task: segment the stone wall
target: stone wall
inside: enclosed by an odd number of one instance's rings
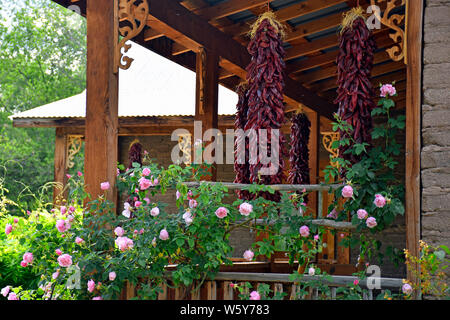
[[[422,183],[422,208],[421,225],[422,239],[432,245],[439,245],[444,244],[450,247],[450,17],[450,0],[427,0],[424,19],[424,51],[422,125],[421,179]],[[447,274],[450,276],[450,269]]]

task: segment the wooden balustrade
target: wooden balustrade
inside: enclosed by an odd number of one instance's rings
[[[304,275],[299,284],[289,280],[289,274],[277,273],[259,273],[237,272],[218,272],[213,280],[209,279],[202,284],[198,290],[191,290],[200,284],[197,282],[189,288],[182,287],[172,288],[165,284],[161,286],[162,291],[158,296],[158,300],[239,300],[239,291],[231,287],[230,284],[234,284],[242,287],[248,282],[252,285],[252,291],[262,284],[268,284],[273,292],[270,297],[275,293],[285,293],[283,300],[319,300],[323,299],[332,300],[338,300],[342,297],[337,288],[350,285],[359,278],[352,276],[330,276],[329,280],[322,279],[323,283],[330,289],[326,292],[317,288],[305,287],[305,283],[314,280],[320,280],[319,276],[314,276]],[[378,294],[382,293],[386,290],[396,293],[400,291],[403,284],[402,279],[396,278],[379,278],[379,288],[369,288],[367,280],[360,280],[359,285],[363,290],[363,300],[374,300]],[[125,298],[129,299],[135,296],[134,291],[127,289]],[[246,292],[248,295],[249,291],[247,288]]]

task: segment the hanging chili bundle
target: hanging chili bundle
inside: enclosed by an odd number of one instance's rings
[[[284,176],[283,171],[284,163],[283,159],[284,151],[284,137],[281,133],[281,127],[285,120],[283,98],[284,78],[283,80],[285,64],[283,60],[285,51],[282,45],[282,38],[284,34],[283,26],[276,20],[273,12],[266,12],[258,18],[252,27],[251,34],[251,40],[247,48],[252,58],[247,68],[248,96],[248,105],[247,122],[244,130],[255,130],[256,134],[250,138],[250,144],[259,146],[259,155],[254,164],[250,162],[250,181],[268,185],[273,184],[281,184]],[[277,162],[272,168],[277,168],[268,174],[262,175],[261,170],[268,171],[272,163],[262,163],[260,156],[275,157]],[[260,195],[269,200],[279,201],[281,195],[278,192],[274,194],[267,193]],[[275,138],[279,141],[271,141],[272,129],[278,129],[279,135]],[[259,129],[267,129],[267,138],[262,138]],[[273,146],[277,154],[272,154],[272,143],[278,143]],[[267,151],[263,149],[264,145],[268,146]],[[252,152],[249,157],[253,157]]]
[[[288,181],[291,184],[310,184],[309,159],[309,153],[308,146],[310,135],[310,131],[311,123],[308,118],[304,113],[298,113],[293,116],[292,120],[290,140],[290,165],[291,167],[289,172]]]
[[[374,98],[375,96],[374,89],[370,80],[374,59],[374,52],[376,49],[376,43],[372,33],[367,27],[363,13],[363,8],[357,7],[348,12],[343,21],[339,43],[340,50],[337,58],[338,76],[338,82],[337,97],[334,103],[339,104],[338,116],[352,126],[353,130],[352,133],[340,132],[341,139],[349,138],[353,138],[356,143],[366,143],[371,144],[371,130],[373,126],[371,115],[371,111],[375,106]],[[339,147],[340,157],[349,161],[353,164],[359,161],[360,157],[345,152],[351,147],[348,145]]]
[[[248,89],[246,83],[241,83],[236,89],[238,96],[238,102],[236,108],[237,110],[235,120],[235,132],[240,131],[241,134],[236,134],[235,147],[235,157],[234,170],[236,174],[235,183],[241,183],[246,184],[250,183],[249,159],[248,144],[245,137],[242,133],[245,127],[247,121],[248,101]],[[238,198],[243,199],[250,200],[251,196],[249,192],[245,190],[237,190]]]

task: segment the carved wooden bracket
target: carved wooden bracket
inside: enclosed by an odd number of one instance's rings
[[[322,140],[324,148],[331,154],[331,158],[333,159],[338,157],[339,155],[339,150],[336,148],[332,148],[332,145],[334,141],[338,141],[340,139],[340,135],[339,132],[321,132],[322,136],[323,134],[323,138]],[[334,167],[338,167],[338,163],[332,161],[331,160],[330,165]]]
[[[84,136],[82,135],[68,135],[67,137],[66,164],[66,169],[73,168],[74,164],[75,166],[74,159],[75,155],[81,150]]]
[[[191,164],[192,160],[191,155],[191,147],[192,149],[191,140],[191,135],[192,134],[189,133],[185,134],[179,134],[178,142],[178,146],[180,150],[183,155],[183,163],[187,165]]]
[[[137,36],[145,27],[149,11],[149,8],[147,0],[114,0],[115,4],[116,16],[115,20],[116,26],[114,33],[116,37],[115,62],[116,60],[115,71],[116,74],[120,68],[126,70],[130,67],[134,59],[127,56],[124,54],[131,48],[130,44],[125,43]],[[119,34],[123,37],[119,43]]]
[[[392,10],[397,7],[402,6],[406,4],[406,13],[408,9],[408,1],[404,0],[371,0],[372,12],[375,16],[378,21],[389,28],[395,32],[388,35],[396,44],[390,48],[386,50],[390,58],[394,61],[399,61],[404,60],[405,64],[407,64],[406,36],[407,22],[405,20],[405,30],[401,29],[401,25],[406,15],[396,14],[391,14]],[[379,3],[387,1],[386,7],[381,17],[381,11],[374,8],[379,8]]]

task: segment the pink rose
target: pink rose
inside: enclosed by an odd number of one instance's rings
[[[109,273],[109,279],[110,281],[114,281],[116,277],[116,273],[113,271]]]
[[[386,202],[386,198],[384,197],[380,194],[376,194],[375,196],[374,203],[378,208],[381,208],[385,206]]]
[[[153,180],[152,178],[152,180],[154,185],[158,185],[159,181],[157,178]]]
[[[2,288],[0,292],[4,297],[6,297],[10,291],[10,286],[5,286],[7,287]]]
[[[127,250],[133,248],[134,244],[132,240],[126,237],[118,237],[115,241],[115,242],[119,249],[122,252]]]
[[[144,233],[144,229],[142,228],[139,232],[140,236],[141,235]]]
[[[251,261],[253,259],[254,255],[254,253],[250,250],[246,250],[243,255],[244,259],[248,260],[246,261]]]
[[[152,184],[151,181],[143,177],[139,179],[139,185],[141,190],[145,190],[149,188]]]
[[[159,238],[164,241],[168,239],[169,239],[169,235],[166,229],[162,229],[160,232]]]
[[[82,177],[83,175],[84,174],[80,171],[77,172],[78,177]]]
[[[137,208],[141,206],[142,204],[142,202],[140,201],[135,201],[135,207]]]
[[[68,267],[72,265],[72,257],[68,254],[64,254],[60,256],[59,256],[57,260],[60,266],[63,267]]]
[[[90,279],[87,284],[88,288],[87,290],[90,292],[93,292],[95,288],[95,282],[91,279]]]
[[[79,245],[85,242],[84,241],[81,237],[80,239],[80,237],[76,237],[75,242],[75,243]]]
[[[23,261],[24,261],[28,264],[32,264],[33,260],[33,254],[29,252],[26,252],[23,256]]]
[[[20,265],[23,267],[27,267],[27,265],[28,265],[26,261],[21,261]]]
[[[158,207],[153,207],[150,213],[153,217],[154,217],[158,216],[160,213],[160,211]]]
[[[92,300],[102,300],[104,299],[100,296],[95,296],[97,297],[93,297]]]
[[[314,240],[318,241],[320,239],[319,235],[315,235],[314,238]]]
[[[380,96],[383,97],[390,96],[394,96],[396,94],[396,90],[394,86],[391,85],[393,84],[384,84],[380,89]]]
[[[315,268],[311,267],[310,267],[308,271],[308,273],[310,276],[314,276],[315,274]]]
[[[10,300],[19,300],[17,296],[14,292],[10,292],[7,299]]]
[[[411,285],[407,283],[405,283],[402,287],[402,292],[407,295],[410,295],[411,294],[413,290]]]
[[[65,206],[61,206],[60,209],[61,214],[63,215],[67,212],[67,208]]]
[[[219,207],[216,211],[215,213],[218,218],[222,219],[226,217],[228,213],[228,210],[224,207]]]
[[[66,176],[69,180],[72,176],[70,174],[66,174]]]
[[[57,230],[62,233],[70,229],[70,224],[66,221],[62,219],[58,219],[60,220],[57,220],[56,225]]]
[[[5,233],[7,236],[10,232],[11,234],[11,232],[13,228],[11,224],[6,224],[5,229]]]
[[[108,182],[102,182],[100,186],[102,191],[103,189],[104,191],[109,189],[110,187],[110,183]]]
[[[70,206],[68,210],[69,210],[69,213],[72,213],[76,210],[74,206]]]
[[[196,200],[192,199],[190,200],[189,201],[189,207],[192,208],[198,207],[196,206],[198,205]]]
[[[72,215],[68,215],[67,217],[67,221],[70,223],[74,221],[74,217]]]
[[[59,257],[62,253],[62,252],[59,248],[55,250],[55,252]]]
[[[59,274],[59,272],[57,271],[52,274],[52,279],[54,280],[58,278]]]
[[[17,224],[19,220],[17,219],[19,218],[14,218],[13,220],[14,224]]]
[[[309,231],[309,227],[305,225],[301,227],[300,226],[299,233],[302,235],[300,236],[307,237],[308,237],[310,233]]]
[[[375,228],[373,227],[377,226],[376,218],[372,217],[369,217],[368,219],[367,217],[366,224],[369,228]]]
[[[176,194],[176,199],[178,200],[180,198],[181,194],[177,189]]]
[[[192,213],[191,215],[190,211],[186,211],[183,215],[182,217],[185,221],[186,225],[188,226],[193,222]]]
[[[367,211],[363,209],[359,209],[358,211],[357,209],[357,215],[360,220],[365,219],[366,219],[368,215]]]
[[[192,199],[193,194],[191,190],[189,190],[187,194],[187,199],[190,200]]]
[[[148,204],[146,205],[150,204],[150,199],[147,197],[146,196],[143,200]]]
[[[122,237],[123,236],[125,232],[123,228],[121,227],[116,227],[114,230],[115,235],[119,237]]]
[[[342,190],[342,196],[345,198],[351,198],[353,195],[353,189],[350,185],[346,185]]]
[[[142,172],[142,176],[147,176],[151,174],[151,170],[148,168],[144,168]]]
[[[253,207],[250,203],[244,202],[239,207],[239,211],[242,215],[247,216],[253,211]]]
[[[250,294],[250,300],[259,300],[261,299],[260,294],[256,291],[252,291]]]
[[[355,279],[353,283],[355,286],[359,284],[359,280],[357,279]]]

